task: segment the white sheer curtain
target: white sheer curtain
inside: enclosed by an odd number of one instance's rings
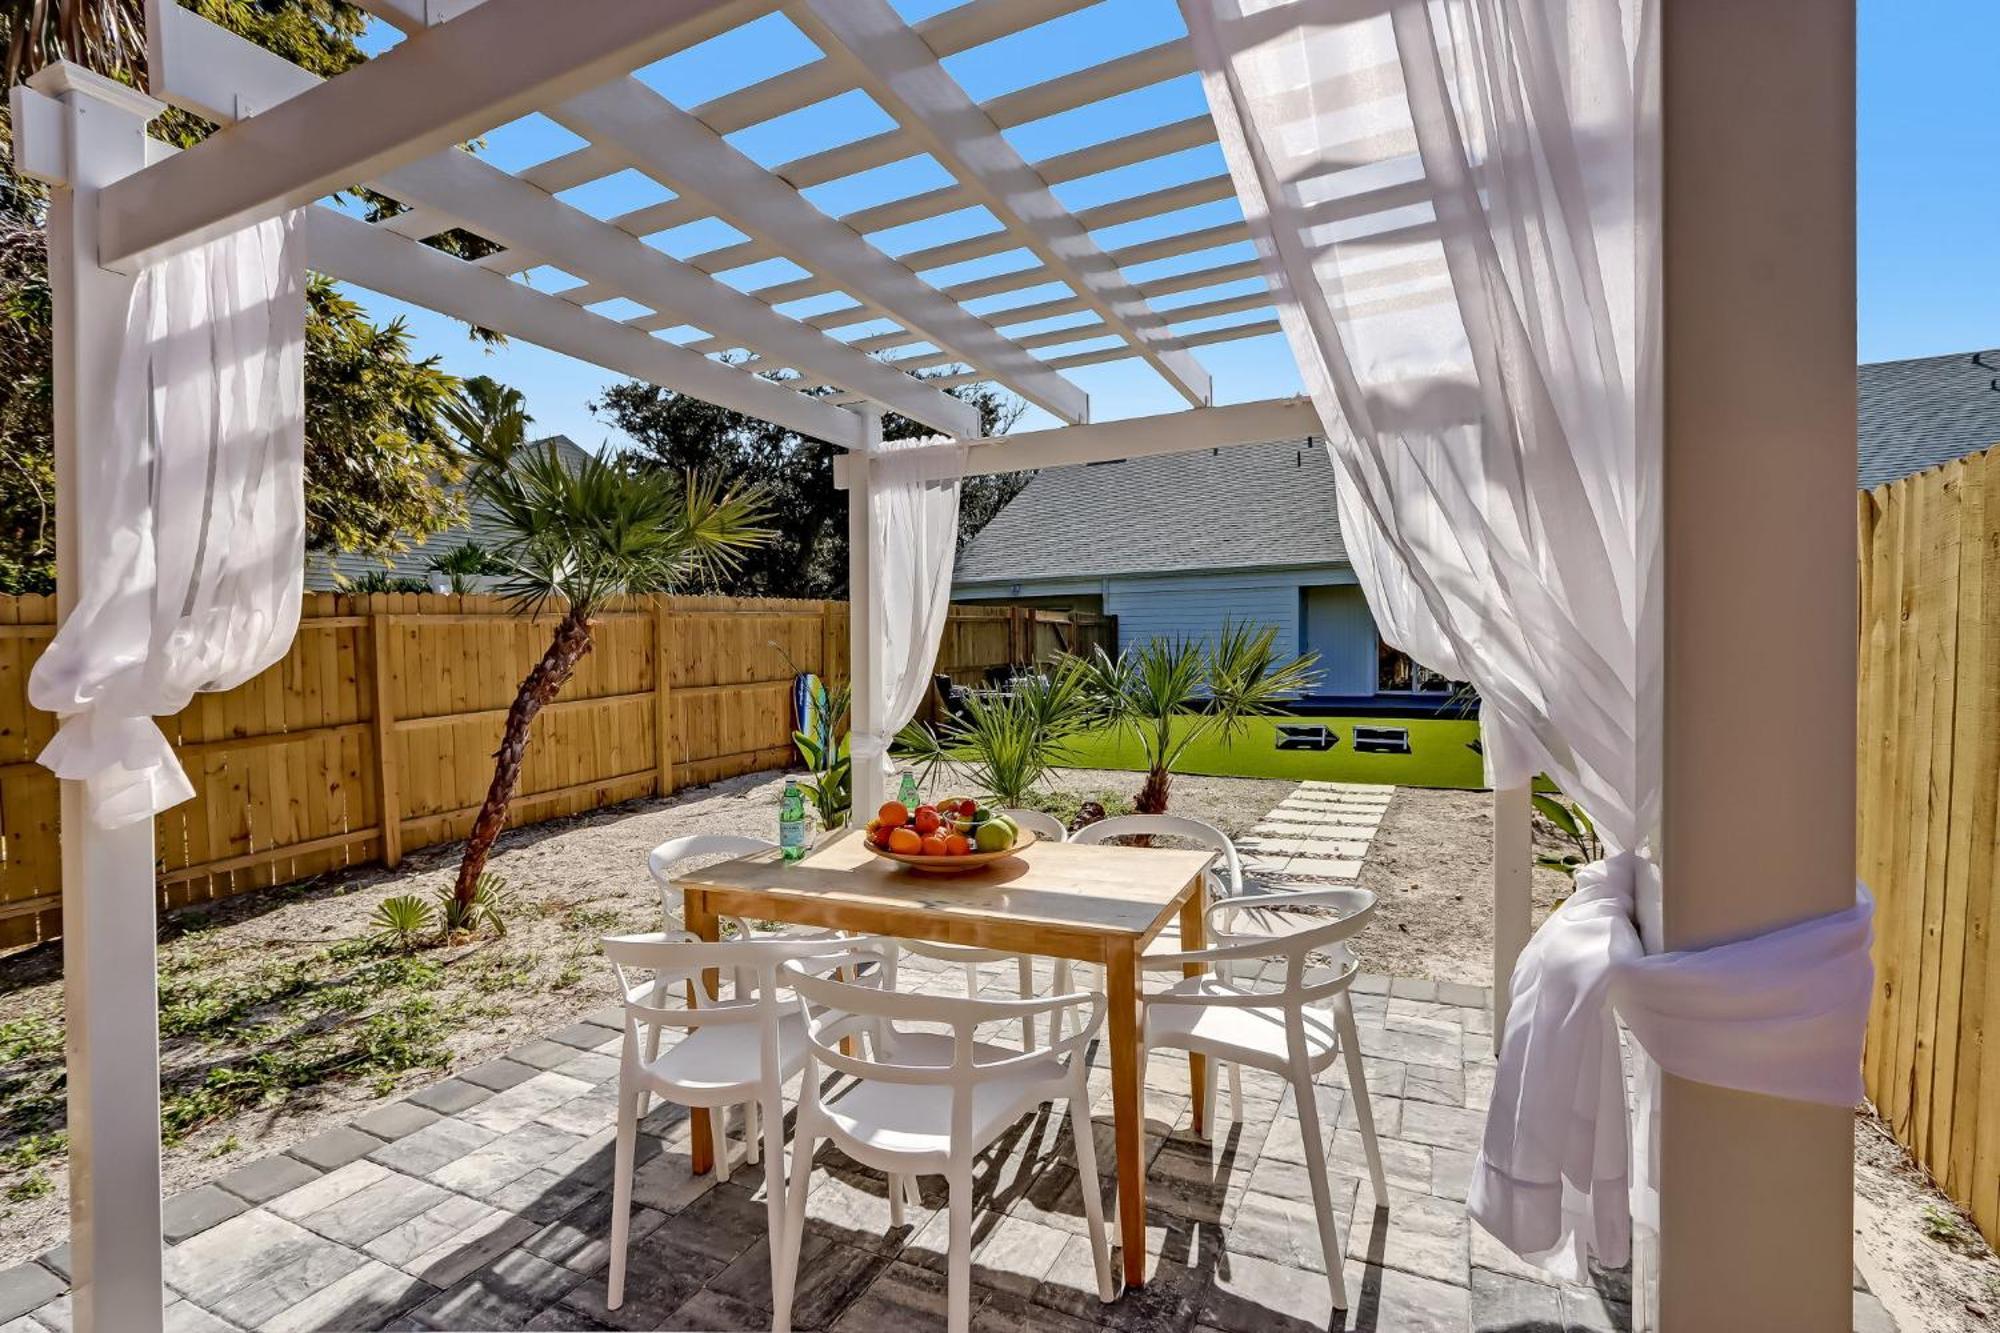
[[[1646,852],[1659,810],[1659,499],[1657,33],[1650,0],[1181,0],[1221,143],[1292,350],[1328,435],[1344,539],[1383,637],[1426,665],[1478,687],[1492,779],[1510,786],[1545,772],[1593,818],[1609,854],[1578,875],[1578,891],[1533,940],[1518,966],[1488,1124],[1469,1204],[1476,1219],[1520,1254],[1576,1275],[1587,1252],[1614,1266],[1628,1257],[1631,1152],[1613,1005],[1624,1006],[1641,1041],[1671,1036],[1681,1074],[1723,1082],[1747,1069],[1758,1090],[1843,1096],[1852,1088],[1866,993],[1865,917],[1812,923],[1810,944],[1646,960],[1633,917],[1659,884]],[[1700,986],[1679,983],[1694,958],[1706,959]],[[1737,1058],[1714,1062],[1705,1053],[1734,1045]]]
[[[193,789],[153,717],[179,711],[197,691],[230,689],[282,657],[293,637],[299,616],[304,544],[303,468],[304,234],[301,214],[292,213],[169,258],[140,275],[131,300],[120,363],[114,439],[82,441],[80,464],[97,507],[79,543],[78,601],[30,676],[31,702],[62,717],[60,729],[39,758],[62,778],[85,780],[91,817],[104,828],[130,824],[192,797]]]
[[[915,715],[927,694],[948,614],[957,541],[959,500],[968,447],[961,441],[930,437],[884,441],[869,457],[872,588],[850,588],[850,614],[860,614],[864,598],[875,598],[883,697],[878,732],[852,732],[849,749],[858,774],[861,764],[873,764],[886,780],[891,770],[887,744]]]

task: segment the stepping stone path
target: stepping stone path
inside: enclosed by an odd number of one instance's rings
[[[1379,823],[1394,794],[1392,785],[1309,781],[1301,784],[1245,837],[1236,841],[1247,875],[1297,888],[1356,881]]]

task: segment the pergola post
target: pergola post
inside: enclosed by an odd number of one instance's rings
[[[887,704],[881,647],[882,613],[880,575],[871,558],[873,527],[873,454],[882,444],[881,410],[870,403],[851,408],[863,421],[862,447],[845,456],[848,493],[850,664],[850,729],[853,734],[877,733]],[[853,820],[864,824],[887,798],[882,764],[872,761],[854,763],[852,775]]]
[[[1661,6],[1664,391],[1664,778],[1660,860],[1664,878],[1663,935],[1668,950],[1706,945],[1846,908],[1853,903],[1855,764],[1855,11],[1851,0],[1745,5],[1729,0],[1685,0]],[[1657,1302],[1663,1333],[1721,1329],[1831,1330],[1851,1328],[1852,1113],[1666,1078],[1661,1106],[1661,1221]]]
[[[1499,1050],[1508,1010],[1510,982],[1515,966],[1530,937],[1532,918],[1532,824],[1531,787],[1526,783],[1492,790],[1493,833],[1492,837],[1493,991],[1493,1048]]]
[[[98,828],[87,813],[82,782],[63,781],[60,806],[73,1320],[78,1332],[159,1333],[163,1318],[154,823],[150,818],[115,830]],[[101,188],[145,166],[145,124],[163,108],[141,93],[67,65],[53,65],[31,79],[33,89],[60,100],[67,143],[65,182],[52,190],[46,236],[53,311],[54,430],[59,623],[80,600],[78,553],[88,515],[106,511],[80,452],[120,447],[112,422],[127,305],[136,280],[98,267],[97,204]]]

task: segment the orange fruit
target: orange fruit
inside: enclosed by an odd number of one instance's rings
[[[910,855],[921,854],[922,840],[914,830],[906,827],[896,827],[889,832],[888,849],[899,854]]]
[[[941,822],[939,811],[934,807],[927,805],[920,805],[912,814],[912,824],[919,834],[927,836],[936,832]]]
[[[910,811],[901,802],[891,801],[882,805],[878,813],[878,819],[881,824],[892,828],[908,824],[911,817]]]
[[[970,841],[964,834],[954,832],[944,838],[944,854],[952,856],[959,856],[968,854],[971,850]]]
[[[942,856],[947,855],[947,838],[933,833],[921,838],[921,854],[928,856]]]

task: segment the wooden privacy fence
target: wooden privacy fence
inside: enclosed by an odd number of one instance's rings
[[[188,772],[197,796],[157,820],[160,903],[177,907],[369,862],[397,863],[405,851],[464,837],[490,782],[493,752],[520,679],[547,646],[551,622],[517,618],[499,599],[481,596],[308,594],[297,639],[283,660],[235,691],[203,695],[162,725]],[[538,718],[509,822],[519,826],[791,762],[793,670],[846,677],[848,608],[826,601],[676,597],[620,605],[600,618],[593,648],[559,698]],[[28,673],[53,633],[53,600],[0,597],[0,948],[59,934],[58,783],[34,761],[56,722],[26,703]],[[1006,606],[953,606],[938,666],[961,681],[1045,656],[1047,645],[1110,642],[1110,620]]]
[[[1874,953],[1877,977],[1863,1065],[1867,1092],[1896,1134],[1950,1195],[1968,1208],[1989,1241],[2000,1243],[2000,950],[1991,939],[2000,922],[2000,885],[1996,885],[1996,805],[2000,803],[2000,449],[1885,485],[1860,496],[1860,691],[1858,719],[1859,869],[1877,897]]]

